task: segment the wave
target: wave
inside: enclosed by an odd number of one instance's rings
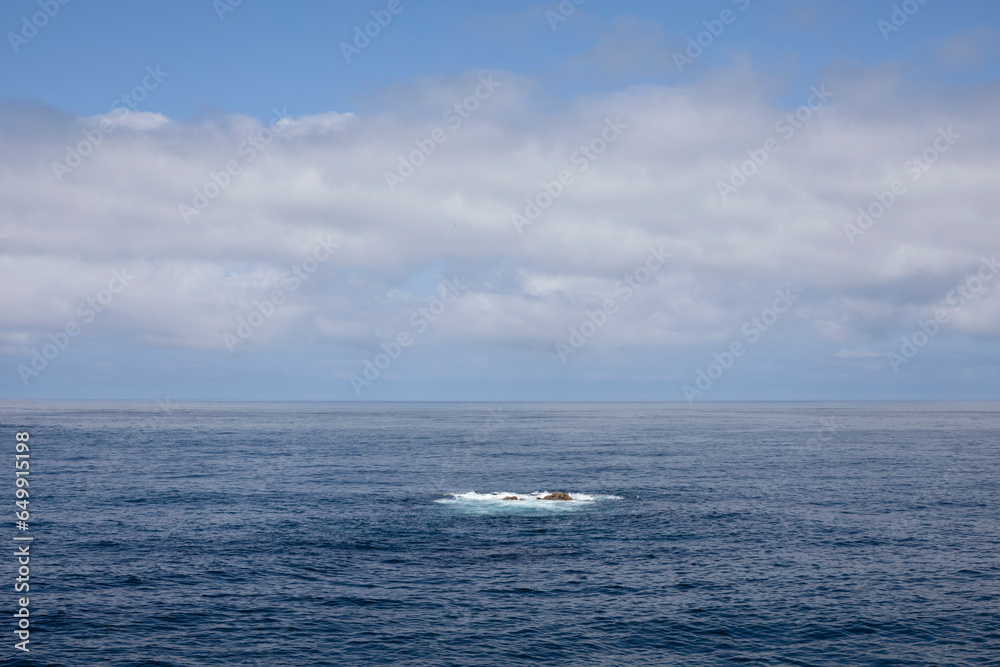
[[[538,491],[530,493],[507,492],[483,493],[472,491],[466,492],[445,494],[445,497],[435,500],[436,503],[461,506],[472,510],[487,511],[499,509],[511,509],[515,510],[532,509],[539,509],[563,511],[602,501],[621,500],[620,496],[597,494],[591,494],[569,491],[572,501],[540,500],[544,496],[549,495],[551,491]],[[504,500],[504,497],[516,496],[518,501]]]

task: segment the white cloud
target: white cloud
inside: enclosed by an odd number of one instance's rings
[[[683,87],[644,86],[579,100],[567,108],[548,112],[532,81],[503,74],[504,86],[457,128],[395,193],[389,191],[383,175],[438,127],[447,128],[442,113],[476,89],[477,77],[418,82],[398,95],[396,113],[319,115],[293,118],[248,163],[239,146],[263,127],[257,120],[236,116],[189,124],[137,112],[60,184],[50,167],[96,118],[74,120],[16,106],[0,110],[3,140],[15,148],[0,155],[0,232],[7,234],[0,249],[1,346],[9,354],[26,354],[34,341],[74,317],[75,305],[104,286],[112,269],[131,266],[138,277],[102,320],[99,335],[115,343],[224,349],[220,334],[274,288],[320,237],[331,235],[341,245],[250,343],[263,348],[281,341],[331,341],[354,345],[377,343],[374,333],[404,327],[409,312],[433,295],[433,282],[409,284],[428,270],[459,277],[471,287],[433,334],[450,342],[536,348],[560,341],[591,305],[612,294],[615,283],[642,262],[650,246],[664,246],[674,257],[601,333],[594,350],[630,345],[678,349],[731,339],[743,321],[769,304],[777,285],[795,283],[802,295],[800,315],[781,325],[804,340],[871,341],[910,325],[915,312],[931,311],[954,284],[997,248],[995,225],[1000,136],[989,109],[996,109],[997,86],[963,90],[932,103],[884,70],[831,72],[824,82],[836,95],[725,204],[715,184],[775,131],[775,123],[788,111],[764,101],[769,84],[740,67]],[[862,237],[851,245],[842,227],[895,178],[907,179],[903,164],[931,144],[943,126],[953,126],[962,138]],[[510,217],[570,165],[571,156],[617,116],[629,127],[523,234],[517,235]],[[188,225],[177,208],[235,159],[243,171]],[[956,317],[956,330],[995,337],[997,301],[985,298]],[[864,346],[840,350],[843,360],[871,356]],[[415,295],[404,301],[383,298],[393,288]]]

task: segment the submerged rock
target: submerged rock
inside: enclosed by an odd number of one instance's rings
[[[562,492],[555,492],[546,496],[538,499],[545,500],[574,500],[569,494]]]
[[[501,499],[503,500],[522,500],[516,496],[507,496],[503,498]]]

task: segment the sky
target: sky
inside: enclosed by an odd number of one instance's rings
[[[0,320],[0,398],[311,400],[646,400],[650,401],[1000,399],[1000,244],[996,230],[1000,165],[1000,4],[983,1],[718,0],[710,2],[564,0],[550,2],[177,0],[170,2],[7,0],[0,13]]]

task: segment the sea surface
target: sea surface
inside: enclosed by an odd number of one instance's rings
[[[7,440],[10,535],[14,536],[13,433],[31,432],[31,652],[14,651],[15,558],[4,557],[0,664],[72,666],[335,665],[712,665],[820,666],[833,665],[1000,665],[1000,403],[462,404],[193,403],[178,401],[0,403],[0,434]],[[535,500],[553,490],[570,493],[574,501]]]

